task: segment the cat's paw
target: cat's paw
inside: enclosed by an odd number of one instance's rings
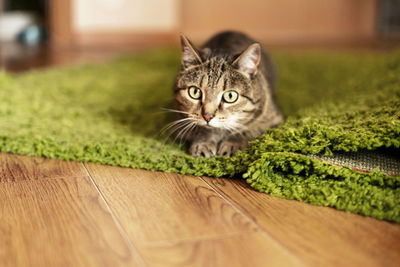
[[[217,147],[215,143],[213,142],[196,142],[191,145],[189,149],[189,153],[193,156],[200,156],[208,158],[216,155]]]
[[[218,148],[217,155],[224,156],[232,156],[238,152],[238,151],[243,149],[246,147],[246,143],[244,142],[226,141],[222,141],[219,146]]]

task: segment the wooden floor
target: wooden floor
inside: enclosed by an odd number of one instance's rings
[[[335,210],[277,198],[256,192],[240,180],[217,179],[147,171],[143,170],[64,161],[0,153],[0,266],[225,266],[400,266],[400,225],[393,224]]]

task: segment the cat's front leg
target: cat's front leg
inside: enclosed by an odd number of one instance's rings
[[[189,148],[189,153],[193,156],[199,156],[208,158],[217,155],[217,146],[221,138],[221,132],[214,129],[200,128],[196,134],[191,137]]]
[[[217,143],[213,141],[208,140],[206,141],[195,141],[190,145],[189,152],[192,156],[200,156],[208,158],[211,157],[215,156],[217,151]]]
[[[237,138],[229,138],[226,140],[221,141],[218,147],[217,151],[217,155],[224,156],[232,156],[238,152],[238,151],[243,149],[247,147],[248,143],[248,141],[242,138],[235,137]]]

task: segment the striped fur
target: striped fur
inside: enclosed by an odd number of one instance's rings
[[[229,156],[246,147],[249,141],[262,133],[267,129],[275,126],[282,122],[283,117],[274,100],[274,91],[276,76],[274,67],[269,57],[256,42],[244,34],[236,32],[224,32],[214,36],[199,50],[185,37],[181,36],[182,48],[182,68],[176,79],[175,88],[175,97],[176,111],[179,115],[179,119],[174,123],[173,131],[177,131],[177,137],[189,142],[189,153],[195,156],[210,157],[216,155]],[[189,88],[197,88],[201,90],[201,99],[193,99],[189,93]],[[231,89],[238,94],[237,102],[229,103],[223,99],[229,99]]]

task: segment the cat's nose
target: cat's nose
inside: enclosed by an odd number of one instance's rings
[[[208,122],[214,117],[214,114],[213,114],[206,112],[202,114],[203,118]]]

